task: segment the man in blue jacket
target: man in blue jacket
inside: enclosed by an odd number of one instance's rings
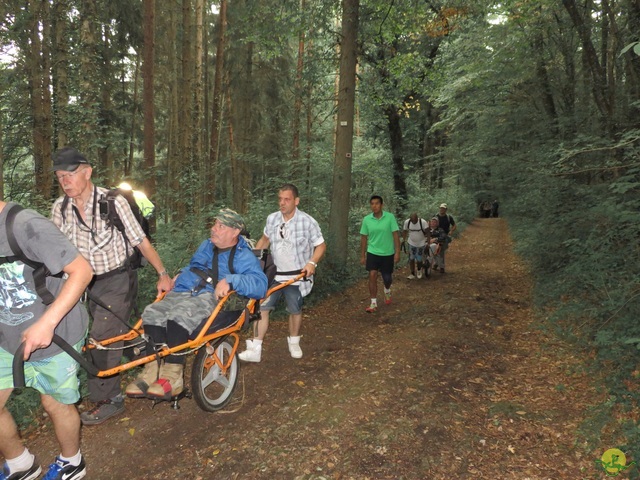
[[[186,343],[189,337],[211,313],[219,300],[233,290],[240,295],[259,300],[266,295],[268,281],[255,254],[240,233],[246,227],[243,218],[233,210],[221,209],[211,229],[211,237],[201,244],[189,263],[174,280],[173,288],[161,301],[153,303],[146,307],[142,315],[145,333],[150,336],[155,344],[167,344],[170,348]],[[184,355],[169,355],[159,367],[157,362],[149,362],[137,379],[126,388],[126,395],[135,398],[147,397],[167,400],[183,391]]]

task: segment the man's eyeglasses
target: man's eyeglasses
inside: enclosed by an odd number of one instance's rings
[[[286,224],[284,223],[282,223],[279,228],[279,234],[282,239],[286,238],[285,237],[286,231]]]
[[[83,169],[80,168],[78,168],[74,171],[69,173],[63,174],[57,174],[56,172],[56,177],[58,181],[63,181],[64,179],[73,177]]]

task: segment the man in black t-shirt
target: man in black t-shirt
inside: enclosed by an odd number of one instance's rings
[[[442,244],[440,252],[441,258],[440,273],[445,273],[445,253],[448,248],[448,245],[451,241],[451,236],[457,228],[455,221],[453,217],[447,213],[448,207],[446,203],[442,203],[439,208],[439,211],[437,215],[439,226],[448,236],[447,241]]]

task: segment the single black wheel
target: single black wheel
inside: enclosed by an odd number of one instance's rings
[[[225,337],[215,344],[204,346],[198,350],[191,372],[191,385],[194,398],[199,407],[208,412],[214,412],[224,407],[230,400],[237,384],[240,365],[236,355],[231,358],[233,346],[229,341],[229,337]],[[226,372],[222,369],[227,365]]]

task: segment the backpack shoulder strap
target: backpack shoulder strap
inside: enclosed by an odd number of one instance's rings
[[[8,211],[5,224],[8,243],[14,255],[13,257],[5,257],[5,263],[14,262],[19,260],[33,269],[33,277],[37,295],[40,297],[45,305],[50,305],[55,299],[53,295],[46,286],[46,277],[50,275],[48,268],[42,263],[34,261],[26,257],[15,236],[13,229],[13,224],[18,213],[25,209],[19,205],[12,205]]]
[[[116,198],[121,194],[116,190],[109,190],[106,195],[106,199],[108,203],[108,214],[109,220],[113,226],[115,226],[122,234],[128,243],[128,238],[126,237],[124,225],[116,208]]]
[[[233,264],[234,259],[237,248],[237,242],[232,248],[229,255],[228,262],[228,267],[229,271],[231,274],[235,274],[235,270]]]
[[[429,224],[424,219],[420,218],[419,219],[419,224],[422,231],[423,235],[427,236],[429,232]],[[423,227],[423,222],[426,223],[426,227]]]
[[[13,230],[13,225],[16,217],[19,212],[23,210],[22,206],[15,204],[9,208],[7,212],[6,221],[6,227],[7,239],[10,247],[14,255],[15,260],[20,260],[24,263],[30,263],[30,259],[27,259],[18,243]]]
[[[67,208],[69,201],[69,196],[65,194],[62,202],[60,206],[60,211],[62,219],[62,222],[65,223],[66,221],[66,217],[65,212]]]

